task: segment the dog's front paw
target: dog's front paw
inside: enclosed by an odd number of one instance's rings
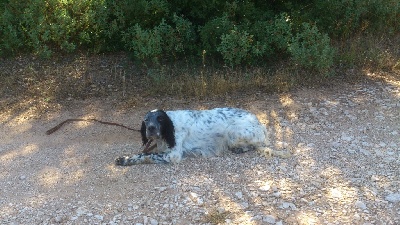
[[[129,160],[128,161],[129,157],[127,156],[124,156],[116,158],[115,163],[117,166],[129,166],[128,162]]]

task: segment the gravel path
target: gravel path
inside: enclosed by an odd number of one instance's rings
[[[207,108],[217,106],[232,106],[245,108],[255,113],[269,127],[275,148],[289,150],[294,154],[289,158],[264,158],[253,152],[238,155],[232,154],[208,159],[198,158],[188,159],[177,165],[142,165],[125,168],[114,166],[113,162],[116,157],[137,152],[140,145],[140,135],[122,128],[82,122],[67,125],[48,137],[43,132],[67,118],[95,118],[123,123],[129,126],[138,127],[145,112],[158,106],[154,102],[140,109],[120,110],[105,106],[101,99],[94,102],[77,102],[74,108],[51,114],[41,119],[24,119],[24,114],[13,117],[3,115],[0,119],[0,224],[214,224],[400,224],[400,83],[371,82],[332,88],[299,90],[288,94],[276,95],[256,95],[235,105],[218,102],[206,103],[181,103],[169,109],[182,108]]]

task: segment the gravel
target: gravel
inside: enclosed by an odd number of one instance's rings
[[[260,94],[235,103],[194,101],[187,103],[176,100],[155,100],[142,108],[120,110],[104,104],[104,100],[76,101],[76,106],[57,113],[50,113],[41,119],[26,119],[24,114],[9,116],[1,113],[0,120],[0,224],[140,224],[153,225],[178,224],[400,224],[400,84],[395,82],[371,82],[327,88],[298,90],[290,93],[272,95]],[[83,122],[69,124],[50,136],[44,135],[45,131],[67,118],[97,118],[102,120],[119,122],[132,127],[140,127],[140,120],[146,111],[158,107],[161,101],[171,101],[170,108],[207,108],[225,106],[242,107],[255,113],[269,128],[274,149],[292,152],[290,158],[264,158],[253,152],[242,154],[227,154],[221,157],[203,158],[189,158],[176,165],[143,165],[128,167],[117,167],[113,164],[115,157],[138,152],[140,147],[140,135],[121,128]]]

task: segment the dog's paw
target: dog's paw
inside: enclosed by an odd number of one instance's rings
[[[127,156],[121,156],[123,157],[119,157],[115,159],[115,164],[118,166],[128,166],[128,161],[129,157]]]

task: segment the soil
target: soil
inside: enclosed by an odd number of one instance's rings
[[[0,117],[0,224],[223,224],[400,224],[400,81],[390,79],[338,85],[334,87],[306,88],[283,94],[270,94],[256,93],[242,98],[238,96],[230,96],[231,100],[193,101],[172,98],[144,99],[140,105],[135,107],[122,107],[108,98],[92,98],[84,100],[70,100],[69,106],[43,113],[38,119],[25,113],[14,114],[2,113]],[[68,118],[92,118],[119,123],[139,129],[143,115],[151,109],[162,107],[169,110],[180,109],[202,109],[225,106],[240,107],[255,113],[270,131],[273,147],[278,150],[286,150],[292,153],[289,158],[265,158],[253,152],[209,158],[189,158],[178,164],[162,165],[141,165],[129,167],[114,166],[114,160],[119,156],[138,153],[141,146],[139,133],[118,127],[85,122],[67,124],[50,136],[44,132]]]

